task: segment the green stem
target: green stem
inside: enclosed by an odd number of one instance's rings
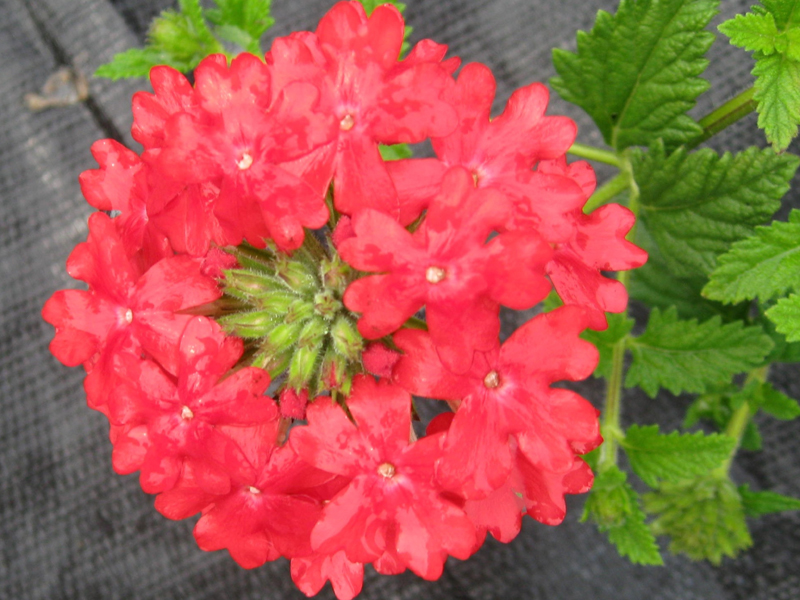
[[[593,160],[614,166],[620,166],[620,161],[617,155],[612,151],[605,150],[578,143],[574,143],[568,150],[567,152],[572,155],[591,160]]]
[[[625,437],[620,425],[621,411],[622,388],[624,383],[624,358],[630,336],[626,335],[613,346],[612,353],[612,367],[610,376],[607,381],[605,403],[601,423],[601,427],[605,440],[600,449],[598,467],[600,472],[617,464],[619,441]],[[626,184],[629,189],[628,207],[638,218],[639,206],[639,189],[633,176],[632,167],[628,154],[623,154],[620,161],[621,175],[625,177]],[[630,271],[620,271],[617,277],[618,281],[627,289],[630,281]],[[628,239],[632,240],[636,232],[632,228],[627,235]],[[627,307],[623,315],[627,317]]]
[[[745,400],[740,407],[735,410],[727,424],[724,433],[735,440],[735,445],[725,462],[716,469],[713,474],[723,477],[727,477],[734,458],[740,446],[743,435],[754,413],[751,409],[750,404]],[[762,383],[766,381],[769,369],[769,365],[755,369],[749,373],[743,387],[747,386],[754,381]]]
[[[588,214],[614,197],[625,190],[630,186],[630,178],[628,174],[624,172],[620,173],[597,189],[588,200],[583,208],[584,213]]]
[[[410,317],[403,325],[403,327],[411,329],[415,329],[427,331],[428,327],[425,321],[415,317]]]
[[[703,118],[697,123],[703,128],[703,132],[697,137],[686,144],[686,149],[692,149],[750,113],[756,109],[757,103],[753,98],[755,91],[754,87],[750,87]]]

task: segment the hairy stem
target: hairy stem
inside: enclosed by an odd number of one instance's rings
[[[620,425],[622,390],[624,379],[624,360],[628,341],[630,336],[626,335],[615,344],[612,351],[612,367],[611,374],[607,381],[605,403],[601,420],[601,427],[605,440],[600,449],[598,467],[600,471],[617,464],[619,442],[624,436]],[[629,188],[628,207],[638,218],[639,204],[639,189],[633,177],[632,168],[629,157],[625,153],[621,158],[620,165],[621,171],[620,176],[624,176],[627,188]],[[623,271],[618,273],[617,279],[627,290],[630,280],[630,271]],[[635,232],[633,227],[628,234],[628,239],[633,240]]]
[[[748,402],[744,401],[741,406],[734,411],[725,429],[724,434],[735,439],[735,444],[730,454],[723,464],[718,467],[714,472],[715,475],[727,477],[734,458],[740,446],[743,435],[754,413],[753,412]],[[749,373],[743,387],[755,381],[762,383],[766,381],[769,369],[769,365],[755,369]]]
[[[754,87],[750,87],[704,117],[697,123],[703,128],[703,132],[697,137],[686,144],[686,149],[692,149],[750,113],[756,109],[757,103],[753,98],[755,91]]]
[[[567,152],[575,156],[619,167],[620,163],[619,157],[613,151],[605,150],[578,143],[574,143],[568,150]]]
[[[583,207],[583,212],[589,214],[600,206],[606,203],[615,196],[624,191],[630,186],[630,179],[629,174],[622,172],[604,184],[594,192]]]

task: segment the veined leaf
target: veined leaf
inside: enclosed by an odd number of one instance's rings
[[[719,30],[730,38],[731,44],[741,47],[749,51],[762,51],[766,55],[771,54],[775,51],[776,41],[780,33],[777,28],[773,15],[769,13],[763,14],[748,13],[744,15],[736,15],[734,19],[726,21],[719,26]]]
[[[669,434],[660,434],[658,425],[641,427],[634,424],[627,431],[622,445],[629,459],[633,470],[649,487],[657,487],[659,480],[677,483],[706,473],[722,464],[728,457],[734,448],[735,440],[727,436],[718,434],[707,435],[702,432],[683,434],[674,431]]]
[[[205,13],[209,20],[216,25],[216,33],[221,37],[238,45],[246,51],[255,54],[261,54],[259,40],[266,30],[274,24],[274,19],[270,16],[271,0],[214,0],[217,8],[208,10]]]
[[[640,217],[671,271],[678,277],[695,277],[708,274],[715,268],[717,255],[727,251],[731,244],[751,235],[755,226],[765,223],[780,206],[780,199],[789,188],[789,183],[800,161],[793,155],[779,155],[768,149],[750,148],[736,155],[726,154],[720,156],[709,148],[689,153],[682,148],[667,156],[663,143],[657,142],[648,151],[634,150],[631,157],[635,177],[640,189]]]
[[[706,297],[725,302],[739,302],[743,300],[757,298],[764,301],[786,293],[790,289],[800,289],[800,210],[793,210],[789,217],[789,222],[773,222],[769,227],[756,227],[754,235],[734,244],[728,252],[718,257],[718,264],[703,292]]]
[[[652,310],[645,334],[628,341],[633,359],[625,380],[626,387],[639,386],[653,398],[662,386],[674,394],[683,392],[704,393],[709,386],[728,381],[733,375],[759,366],[772,347],[772,341],[757,327],[744,327],[741,321],[724,324],[718,316],[699,324],[696,320],[679,320],[675,308],[662,313],[658,308]]]
[[[792,294],[790,297],[779,300],[777,304],[766,312],[767,316],[775,323],[777,331],[785,335],[788,342],[795,342],[800,341],[800,294]]]
[[[738,488],[746,516],[751,517],[756,517],[768,514],[787,511],[800,510],[800,499],[795,498],[768,491],[750,491],[748,485],[743,485]]]
[[[608,328],[602,331],[585,330],[580,337],[596,346],[599,352],[599,362],[594,372],[594,376],[609,378],[612,370],[612,357],[614,345],[628,334],[634,326],[634,321],[624,315],[618,314],[607,314]]]
[[[686,481],[679,484],[663,484],[659,490],[644,496],[645,511],[658,515],[651,527],[656,535],[670,535],[669,550],[674,553],[684,553],[694,560],[708,559],[712,564],[718,565],[724,556],[733,557],[753,544],[747,527],[742,500],[737,490],[729,479],[716,477],[706,477]]]
[[[784,54],[776,53],[768,56],[760,53],[755,53],[756,63],[751,73],[756,77],[754,98],[757,102],[758,126],[764,130],[767,138],[777,152],[786,149],[791,141],[797,134],[797,129],[800,122],[800,62]]]
[[[661,137],[670,148],[696,137],[703,129],[685,113],[694,106],[697,97],[709,88],[709,83],[699,77],[709,62],[703,57],[715,37],[704,29],[716,13],[718,2],[711,0],[621,0],[615,16],[600,10],[591,32],[578,32],[577,54],[557,49],[553,51],[553,61],[559,76],[551,80],[551,85],[566,100],[582,107],[595,121],[608,144],[618,150],[634,145],[648,145],[654,138]]]
[[[639,496],[626,481],[627,475],[615,466],[596,474],[592,490],[587,499],[581,521],[591,520],[596,523],[600,532],[606,532],[620,554],[628,557],[634,564],[662,565],[663,561],[653,535],[645,522],[645,515],[640,506]]]

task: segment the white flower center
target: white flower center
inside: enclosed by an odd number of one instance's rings
[[[240,170],[246,170],[252,165],[253,161],[253,157],[248,151],[242,154],[240,159],[236,162],[237,166]]]
[[[256,487],[252,486],[249,486],[248,491],[251,493],[256,495],[261,493],[261,490]]]
[[[340,129],[344,131],[348,131],[352,129],[355,123],[355,119],[351,114],[347,114],[341,119],[340,124]]]
[[[380,465],[377,470],[379,474],[385,478],[390,479],[395,475],[396,469],[394,465],[387,462]]]
[[[432,284],[436,284],[440,282],[445,279],[446,275],[446,270],[440,267],[432,266],[426,270],[426,280]]]
[[[181,413],[181,417],[185,420],[191,420],[194,416],[193,412],[191,410],[188,406],[183,406]]]
[[[500,384],[500,378],[498,373],[494,370],[488,373],[484,379],[484,384],[486,388],[492,389],[497,388]]]
[[[125,314],[125,319],[128,324],[132,323],[133,317],[133,313],[131,309],[127,309],[127,310]]]

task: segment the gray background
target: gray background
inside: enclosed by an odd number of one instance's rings
[[[88,74],[117,52],[141,43],[150,18],[172,3],[167,0],[0,0],[0,404],[0,599],[229,598],[303,598],[290,581],[288,563],[281,560],[252,571],[241,570],[225,552],[207,553],[198,550],[191,534],[194,519],[171,523],[154,511],[151,498],[140,491],[136,477],[113,474],[105,418],[85,408],[81,369],[65,369],[46,350],[53,329],[40,319],[41,306],[55,289],[76,286],[65,273],[64,262],[73,245],[85,239],[89,208],[80,195],[77,177],[82,170],[96,167],[88,149],[96,138],[115,137],[138,149],[130,138],[130,95],[148,83],[91,80],[91,98],[85,103],[38,113],[27,112],[21,99],[26,92],[36,91],[59,65],[70,65]],[[522,534],[508,546],[490,540],[469,562],[450,561],[441,580],[427,583],[410,574],[384,578],[367,569],[362,599],[486,599],[797,599],[800,595],[800,514],[776,515],[751,522],[755,548],[718,568],[668,555],[666,568],[635,567],[620,557],[593,527],[577,523],[583,499],[571,498],[566,523],[553,529],[526,518]],[[431,36],[467,61],[482,61],[493,69],[498,80],[497,110],[516,87],[552,76],[550,48],[574,48],[575,30],[590,28],[597,9],[615,9],[613,0],[408,0],[407,17],[417,39]],[[740,453],[734,468],[736,481],[800,497],[800,449],[797,424],[759,418],[767,445],[764,453]],[[751,83],[749,58],[719,39],[711,51],[713,62],[706,75],[715,86],[695,110],[698,117]],[[654,400],[627,391],[624,403],[625,422],[678,424],[688,400],[663,394]],[[275,36],[297,29],[313,29],[330,0],[274,0]],[[714,147],[735,150],[764,142],[752,115],[713,140]],[[550,113],[570,115],[580,124],[580,141],[598,144],[600,137],[582,112],[553,97]],[[800,398],[800,379],[795,365],[775,367],[771,379],[782,390]],[[723,17],[746,10],[750,1],[724,1]],[[595,402],[602,396],[597,381],[582,383],[581,391]],[[792,191],[786,203],[799,206],[797,191]],[[319,597],[333,598],[328,586]]]

